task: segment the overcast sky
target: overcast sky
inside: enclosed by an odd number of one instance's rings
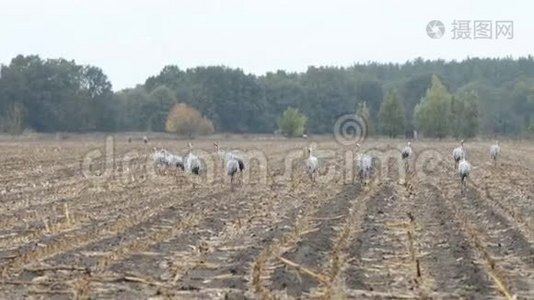
[[[37,54],[44,58],[64,57],[80,63],[100,66],[109,77],[115,90],[134,86],[160,71],[164,65],[175,64],[182,68],[204,65],[224,65],[241,68],[246,72],[261,74],[279,69],[302,72],[310,65],[326,65],[349,66],[356,62],[378,61],[383,62],[403,62],[419,56],[425,58],[462,59],[468,56],[498,57],[509,56],[525,56],[534,52],[534,4],[530,1],[380,1],[337,0],[323,1],[296,0],[290,1],[263,0],[189,1],[157,0],[148,1],[132,0],[127,1],[13,0],[0,2],[0,63],[7,64],[16,54]],[[495,35],[495,21],[513,20],[514,39],[455,40],[452,31],[454,20],[488,20],[493,22],[493,35]],[[430,39],[426,32],[428,22],[435,19],[440,20],[445,24],[445,35],[440,39]]]

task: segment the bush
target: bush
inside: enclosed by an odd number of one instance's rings
[[[307,121],[307,117],[299,112],[298,110],[290,107],[283,113],[278,122],[279,129],[281,133],[285,136],[290,137],[299,137],[303,135]]]
[[[201,115],[199,111],[194,108],[182,103],[175,105],[171,110],[168,115],[166,123],[166,131],[169,132],[187,136],[190,138],[199,135],[208,135],[214,133],[214,127],[211,121]]]

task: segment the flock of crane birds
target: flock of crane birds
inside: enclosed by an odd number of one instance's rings
[[[454,160],[457,165],[458,174],[459,174],[461,182],[461,189],[462,195],[466,188],[467,183],[467,179],[471,171],[471,164],[467,160],[467,153],[464,147],[464,140],[461,139],[460,146],[453,150],[453,156]],[[499,143],[497,140],[494,144],[490,146],[490,156],[495,165],[500,152],[500,148]]]
[[[188,143],[188,153],[184,156],[177,155],[165,149],[160,149],[154,148],[154,152],[152,156],[154,163],[158,168],[175,168],[191,175],[200,175],[202,166],[200,159],[193,152],[193,147],[191,143]],[[230,183],[233,184],[235,175],[245,170],[245,164],[243,159],[237,151],[225,151],[220,148],[218,143],[214,143],[215,151],[218,156],[222,160],[225,167],[225,172],[230,178]],[[464,147],[464,140],[461,140],[459,146],[453,149],[452,154],[454,160],[457,167],[457,171],[460,178],[462,195],[466,188],[468,178],[472,168],[471,164],[467,161],[467,153]],[[368,154],[359,153],[357,157],[356,162],[360,178],[364,183],[370,177],[375,164],[376,158]],[[305,168],[312,182],[315,182],[320,166],[319,159],[313,155],[311,146],[307,149],[308,155],[304,162]],[[413,157],[414,153],[410,142],[401,150],[401,157],[407,172],[409,167],[409,160]],[[496,141],[495,144],[491,145],[489,151],[492,161],[496,164],[500,151],[499,141]],[[144,142],[148,144],[148,137],[143,137]],[[357,144],[355,146],[359,149],[361,145]]]
[[[461,187],[461,193],[463,194],[466,188],[468,178],[471,171],[471,165],[467,160],[467,153],[464,147],[464,140],[461,140],[459,147],[453,149],[452,155],[457,167],[457,170],[460,177]],[[356,160],[360,178],[365,182],[369,178],[374,167],[374,162],[376,158],[372,157],[371,155],[359,153]],[[310,147],[308,150],[309,155],[306,161],[307,170],[310,175],[310,177],[314,182],[315,175],[319,167],[318,158],[312,155],[312,150]],[[413,150],[409,141],[401,152],[401,157],[404,163],[405,169],[408,172],[409,165],[409,161],[413,156]],[[495,144],[491,145],[489,150],[491,159],[492,159],[495,165],[500,154],[500,148],[499,143],[497,140]],[[359,144],[356,144],[357,148],[361,148]]]
[[[201,175],[202,164],[201,161],[193,152],[193,145],[188,142],[188,153],[184,156],[177,155],[165,149],[160,149],[154,148],[154,152],[152,156],[154,163],[159,170],[169,168],[175,168],[191,175]],[[230,178],[231,185],[233,184],[235,175],[239,172],[243,172],[245,168],[244,162],[237,152],[221,150],[218,143],[214,143],[215,151],[218,156],[222,159],[225,167],[226,173]],[[145,144],[148,139],[145,138]]]

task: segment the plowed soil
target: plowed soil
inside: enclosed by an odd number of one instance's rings
[[[227,139],[224,146],[250,154],[263,154],[265,160],[253,160],[232,187],[212,149],[213,140],[195,140],[195,150],[210,170],[197,178],[177,170],[155,171],[149,157],[153,147],[163,147],[184,155],[187,141],[152,141],[147,145],[118,136],[115,140],[112,156],[93,155],[95,151],[105,152],[105,141],[96,139],[1,141],[0,146],[0,298],[5,299],[103,299],[281,299],[285,298],[360,299],[534,299],[534,143],[502,140],[502,154],[495,166],[490,160],[488,152],[491,142],[466,142],[468,159],[473,166],[465,193],[461,194],[459,177],[451,153],[457,142],[412,141],[415,156],[411,159],[409,173],[404,173],[399,151],[406,142],[399,140],[374,140],[364,142],[359,150],[336,144],[333,140]],[[378,159],[377,169],[368,183],[359,181],[353,160],[358,151],[373,153]],[[312,182],[304,170],[305,148],[313,146],[321,164],[317,182]]]

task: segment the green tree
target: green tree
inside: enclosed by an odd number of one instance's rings
[[[177,102],[176,98],[172,90],[165,86],[162,85],[155,88],[149,95],[149,102],[144,105],[143,108],[144,117],[147,121],[147,129],[154,131],[165,131],[165,127],[168,114],[171,109]]]
[[[375,123],[378,119],[378,114],[381,103],[384,98],[382,87],[382,82],[374,79],[371,79],[366,76],[364,79],[359,80],[356,86],[356,99],[358,99],[365,102],[369,109],[369,122]]]
[[[382,133],[387,135],[390,137],[396,137],[396,136],[404,133],[405,121],[404,108],[396,89],[392,89],[387,92],[385,98],[380,107],[379,114],[379,122]]]
[[[465,104],[462,98],[454,95],[451,99],[451,103],[450,126],[450,131],[453,137],[457,139],[463,136],[464,124],[464,118]]]
[[[406,131],[410,136],[415,128],[414,115],[413,115],[415,107],[420,101],[424,96],[426,92],[431,84],[432,74],[422,74],[418,75],[408,77],[400,88],[400,90],[402,97],[401,97],[404,101],[405,114],[406,126]]]
[[[12,106],[8,109],[0,119],[0,129],[5,132],[7,132],[13,135],[17,135],[22,133],[25,128],[25,124],[24,120],[25,116],[25,109],[22,103],[18,102],[14,102]]]
[[[327,67],[315,68],[317,67],[309,67],[307,71],[300,77],[300,82],[303,89],[303,93],[302,98],[298,102],[289,106],[297,107],[303,111],[310,120],[314,120],[308,125],[313,132],[324,133],[331,133],[334,124],[339,116],[353,110],[356,104],[357,95],[356,94],[356,81],[346,73],[341,71],[339,68]]]
[[[356,112],[357,115],[361,117],[365,121],[367,129],[367,135],[371,135],[374,134],[374,129],[371,118],[371,114],[366,102],[367,101],[359,102]]]
[[[476,92],[471,90],[467,92],[460,94],[459,98],[460,98],[464,108],[461,114],[462,120],[458,123],[462,125],[462,129],[461,132],[464,137],[473,137],[477,135],[479,130],[480,123],[479,118],[479,98]]]
[[[119,108],[118,113],[118,125],[120,130],[133,131],[141,131],[147,129],[148,119],[149,115],[144,113],[143,108],[149,101],[149,97],[143,86],[137,86],[136,88],[123,90],[114,94],[114,101]]]
[[[534,136],[534,122],[532,122],[529,126],[527,131],[529,135],[530,135]]]
[[[449,132],[450,109],[451,103],[451,96],[444,85],[441,82],[438,77],[434,75],[432,78],[431,86],[427,91],[425,97],[421,99],[421,101],[415,108],[415,120],[417,129],[426,136],[442,138],[447,136]]]
[[[11,112],[15,101],[20,104],[24,112],[23,127],[46,132],[61,131],[113,130],[114,117],[111,84],[101,70],[97,67],[77,65],[75,62],[60,58],[43,60],[39,56],[33,55],[26,56],[20,55],[12,59],[8,66],[2,66],[0,80],[0,107],[3,113]]]
[[[286,109],[280,118],[278,124],[280,130],[285,136],[292,137],[298,137],[303,135],[307,121],[306,116],[301,113],[297,109],[291,108]]]

